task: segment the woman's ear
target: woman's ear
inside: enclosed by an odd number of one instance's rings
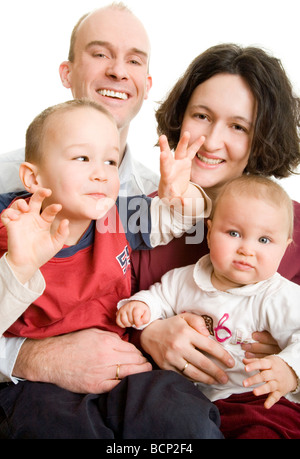
[[[20,167],[19,174],[21,180],[26,190],[33,194],[39,186],[40,186],[38,182],[38,170],[37,166],[31,163],[27,162],[23,162]]]

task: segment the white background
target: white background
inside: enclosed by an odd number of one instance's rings
[[[157,171],[159,155],[157,149],[153,147],[157,140],[154,110],[193,59],[207,48],[213,45],[224,42],[233,42],[243,45],[258,45],[270,52],[281,60],[297,94],[300,95],[300,37],[299,30],[300,0],[128,0],[124,2],[140,18],[147,30],[152,44],[150,71],[153,78],[153,85],[149,97],[137,118],[132,122],[129,135],[129,141],[134,155],[149,167]],[[63,87],[60,81],[58,69],[60,63],[67,59],[70,36],[74,25],[82,15],[94,9],[109,4],[110,0],[52,0],[47,2],[39,0],[3,0],[0,7],[0,57],[1,61],[0,80],[1,94],[0,117],[1,128],[0,143],[0,154],[23,146],[26,128],[33,118],[46,107],[72,98],[71,92]],[[293,198],[300,201],[300,177],[294,177],[280,181]]]

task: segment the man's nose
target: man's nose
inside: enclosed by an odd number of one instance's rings
[[[114,79],[119,80],[128,79],[128,74],[126,66],[126,64],[123,59],[118,58],[114,58],[109,61],[106,72],[107,76],[108,76]]]

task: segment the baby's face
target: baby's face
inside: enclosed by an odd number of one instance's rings
[[[39,169],[40,186],[52,189],[52,194],[47,203],[53,202],[62,204],[62,216],[71,220],[88,220],[101,218],[114,204],[117,198],[119,190],[118,164],[119,160],[119,134],[116,126],[113,121],[104,114],[91,107],[79,107],[68,111],[53,115],[48,120],[42,146],[42,159]]]
[[[273,204],[263,200],[245,196],[230,196],[223,197],[217,208],[212,222],[209,222],[209,229],[208,238],[212,263],[214,267],[213,284],[218,288],[224,290],[258,282],[271,277],[277,270],[289,242],[288,235],[288,218],[287,211],[284,206]]]

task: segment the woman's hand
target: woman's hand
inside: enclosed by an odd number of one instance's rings
[[[278,345],[277,341],[275,341],[268,331],[264,331],[262,332],[257,332],[253,333],[252,338],[257,342],[255,343],[243,344],[241,349],[245,350],[245,357],[249,359],[252,358],[263,358],[267,356],[276,354],[280,352],[281,350]]]
[[[209,338],[209,333],[202,317],[191,313],[184,313],[164,320],[158,320],[149,325],[141,334],[141,343],[144,349],[154,360],[158,364],[160,368],[181,372],[186,376],[190,378],[207,384],[220,383],[226,383],[228,378],[225,372],[213,362],[209,359],[211,355],[228,367],[234,366],[234,361],[230,355],[216,342]],[[205,356],[202,352],[209,354]]]
[[[109,391],[119,384],[120,380],[129,375],[142,372],[150,371],[153,367],[133,344],[123,341],[117,334],[96,329],[88,329],[64,335],[38,340],[27,339],[21,347],[13,372],[13,376],[33,381],[37,381],[55,384],[72,392],[85,393],[101,393]]]

